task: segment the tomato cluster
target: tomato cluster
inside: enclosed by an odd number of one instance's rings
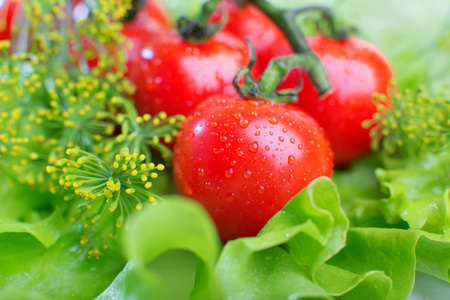
[[[127,51],[127,76],[135,85],[134,103],[139,112],[154,115],[164,110],[168,115],[183,114],[188,117],[181,130],[174,147],[173,166],[174,179],[178,192],[202,203],[214,219],[224,242],[238,237],[256,235],[267,221],[312,180],[320,176],[332,176],[333,166],[345,166],[368,152],[370,147],[369,131],[360,124],[371,116],[377,110],[372,100],[374,93],[386,94],[393,73],[386,59],[371,45],[354,37],[341,41],[326,37],[312,37],[307,39],[307,44],[320,59],[333,88],[325,97],[320,97],[306,72],[291,73],[281,87],[293,87],[301,80],[302,88],[298,94],[299,102],[290,105],[265,102],[255,99],[242,100],[232,84],[237,71],[249,64],[251,57],[244,40],[249,39],[254,47],[257,59],[250,73],[258,80],[273,58],[290,55],[294,52],[288,39],[277,25],[251,2],[239,7],[234,1],[228,0],[222,4],[228,15],[228,21],[222,29],[204,43],[186,42],[172,25],[163,5],[156,1],[148,1],[133,19],[125,22],[122,32],[132,44]],[[17,2],[7,0],[0,13],[6,15],[6,22],[0,31],[0,39],[11,38],[11,20]],[[90,68],[97,64],[95,57],[87,61]]]
[[[135,104],[140,112],[153,114],[164,110],[170,115],[181,113],[188,116],[174,147],[174,179],[178,192],[202,203],[214,219],[223,242],[239,237],[256,235],[266,222],[292,197],[318,176],[332,176],[333,165],[345,166],[369,151],[370,145],[368,130],[362,128],[361,123],[372,116],[376,109],[372,99],[374,93],[386,94],[392,73],[388,63],[374,47],[363,41],[355,38],[339,41],[325,37],[308,38],[307,43],[320,59],[332,85],[332,91],[321,99],[305,72],[290,74],[283,86],[293,86],[301,79],[304,85],[298,95],[299,101],[293,105],[287,105],[240,99],[232,85],[232,81],[237,71],[249,62],[249,54],[244,45],[244,39],[250,39],[258,57],[251,73],[258,79],[273,58],[293,54],[293,49],[281,29],[267,16],[254,5],[249,3],[239,7],[234,1],[225,1],[222,9],[226,10],[229,20],[221,30],[205,43],[197,44],[183,41],[179,33],[158,16],[149,24],[140,19],[148,19],[150,11],[159,16],[165,15],[161,6],[146,11],[147,17],[140,16],[133,22],[125,25],[124,34],[135,43],[129,53],[129,77],[136,85]]]

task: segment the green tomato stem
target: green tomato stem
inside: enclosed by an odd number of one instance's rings
[[[290,57],[277,58],[270,63],[260,80],[259,86],[262,88],[261,92],[267,96],[284,95],[288,95],[288,102],[297,101],[297,97],[292,97],[292,94],[299,89],[291,89],[280,92],[274,92],[281,78],[285,77],[291,69],[302,67],[304,68],[320,96],[323,96],[331,90],[331,85],[324,69],[318,57],[312,51],[308,45],[302,32],[296,24],[296,16],[300,13],[310,8],[304,8],[297,10],[285,10],[277,8],[265,0],[253,0],[252,3],[265,13],[268,17],[272,19],[283,32],[293,48],[295,54]],[[331,10],[324,8],[324,10],[330,18],[330,20],[334,20]],[[317,9],[320,7],[314,7]]]
[[[322,66],[318,57],[311,52],[301,53],[296,53],[288,56],[275,58],[271,60],[268,66],[257,82],[251,74],[251,70],[255,61],[255,50],[250,42],[249,47],[252,54],[249,65],[239,70],[234,79],[233,84],[239,94],[245,98],[250,98],[273,102],[291,104],[297,102],[298,98],[298,93],[302,86],[301,81],[296,88],[289,89],[277,90],[280,82],[289,74],[291,70],[301,68],[305,70],[308,74],[320,95],[328,93],[331,89],[331,85],[325,71]],[[239,84],[243,78],[243,85]]]
[[[300,15],[304,13],[318,12],[321,16],[320,20],[324,21],[328,26],[330,30],[327,36],[333,39],[341,41],[348,39],[352,31],[356,31],[356,28],[347,28],[343,26],[340,22],[338,22],[333,10],[329,7],[323,6],[309,6],[290,11],[296,16]]]
[[[221,0],[210,0],[205,2],[202,6],[201,11],[198,17],[194,20],[190,20],[184,16],[180,17],[177,21],[178,30],[183,38],[185,40],[191,43],[203,43],[209,39],[218,31],[225,25],[228,19],[226,13],[222,13],[220,21],[216,23],[210,23],[209,20],[211,16],[217,9],[218,5]]]

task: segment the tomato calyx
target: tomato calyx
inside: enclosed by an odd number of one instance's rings
[[[317,31],[320,35],[325,36],[334,40],[343,41],[349,38],[353,33],[357,31],[357,28],[352,26],[344,26],[336,17],[333,10],[329,7],[325,6],[316,5],[312,6],[303,7],[290,12],[296,16],[308,15],[313,23],[315,31]]]
[[[271,102],[292,104],[298,101],[298,93],[302,87],[302,83],[300,80],[296,88],[277,89],[292,70],[300,68],[304,69],[308,74],[317,90],[318,94],[322,96],[331,91],[331,84],[321,63],[318,57],[311,52],[299,53],[295,53],[291,55],[272,59],[260,78],[256,81],[251,72],[252,68],[256,60],[255,52],[251,42],[248,43],[251,54],[251,59],[249,65],[240,69],[234,78],[233,85],[241,97],[248,99],[256,99]]]
[[[201,44],[208,40],[227,23],[228,19],[227,13],[219,9],[220,19],[216,22],[210,22],[211,15],[217,11],[218,5],[221,0],[210,0],[205,2],[202,6],[201,12],[195,20],[191,20],[184,16],[181,16],[177,21],[177,27],[179,32],[185,41],[193,43]]]

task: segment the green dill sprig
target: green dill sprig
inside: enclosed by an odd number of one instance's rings
[[[51,159],[62,158],[64,149],[73,147],[88,151],[93,151],[93,147],[105,138],[109,137],[113,134],[115,126],[113,122],[114,112],[116,109],[110,100],[115,94],[111,94],[110,84],[91,75],[80,75],[73,78],[70,76],[63,76],[57,77],[54,81],[54,85],[48,89],[48,93],[49,107],[45,109],[40,109],[38,113],[44,125],[51,130],[51,136],[53,140],[57,140],[58,145],[51,155]]]
[[[156,205],[164,201],[159,196],[151,192],[152,180],[158,177],[158,172],[164,170],[164,164],[145,163],[146,158],[144,154],[131,153],[125,150],[115,155],[114,162],[110,164],[91,153],[77,149],[68,149],[66,152],[69,157],[58,160],[54,166],[47,166],[47,173],[59,174],[59,184],[66,189],[74,193],[64,196],[65,201],[79,201],[76,215],[72,218],[72,222],[82,225],[84,235],[80,241],[80,245],[96,248],[99,241],[95,240],[99,238],[102,245],[108,245],[107,238],[112,238],[121,227],[127,229],[128,219],[131,214],[142,209],[145,204]]]
[[[110,101],[122,107],[125,113],[119,113],[114,119],[116,123],[120,125],[121,131],[117,136],[112,139],[107,139],[103,142],[98,144],[96,152],[100,153],[106,159],[110,159],[111,153],[116,153],[128,148],[131,152],[142,153],[146,156],[148,161],[152,159],[151,149],[158,151],[166,161],[166,164],[170,163],[170,157],[172,152],[167,145],[172,142],[177,135],[182,123],[186,118],[182,115],[177,115],[168,117],[165,112],[161,112],[153,116],[146,114],[142,116],[138,116],[137,111],[129,100],[121,97],[114,97]]]
[[[385,96],[376,95],[374,99],[377,106],[378,112],[374,114],[373,119],[364,122],[363,127],[370,128],[370,135],[372,139],[372,148],[376,151],[380,150],[391,156],[408,157],[419,156],[429,151],[436,152],[444,147],[448,147],[450,123],[450,98],[444,92],[435,96],[430,95],[422,86],[413,91],[407,90],[402,93],[398,92],[392,96],[392,107],[388,105]]]

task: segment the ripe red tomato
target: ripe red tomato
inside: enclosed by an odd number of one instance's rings
[[[333,92],[320,100],[318,95],[307,75],[303,73],[304,86],[299,95],[299,100],[296,104],[313,116],[324,129],[330,141],[335,157],[335,165],[344,166],[370,151],[369,129],[364,129],[361,124],[364,120],[371,119],[376,109],[373,99],[374,93],[387,94],[392,75],[392,71],[388,62],[376,48],[365,41],[355,38],[351,38],[344,41],[338,41],[323,37],[309,37],[307,41],[312,50],[321,60],[333,87]]]
[[[256,235],[269,219],[277,212],[296,194],[314,179],[320,176],[331,176],[333,167],[333,154],[323,130],[312,117],[295,107],[286,105],[248,100],[249,101],[227,96],[213,96],[200,104],[186,120],[175,143],[173,160],[175,184],[179,193],[199,201],[208,211],[217,225],[221,238],[224,242],[240,237]]]
[[[20,7],[21,5],[19,1],[9,0],[0,0],[0,40],[4,40],[9,39],[10,41],[12,34],[12,24],[15,13]]]
[[[258,78],[273,57],[284,56],[292,54],[293,50],[288,40],[284,34],[274,22],[253,4],[248,3],[240,7],[232,0],[225,1],[225,8],[228,14],[229,19],[223,30],[232,33],[241,39],[249,39],[253,44],[257,58],[257,60],[253,68],[253,74]]]
[[[140,114],[148,113],[152,115],[164,110],[168,115],[187,114],[198,104],[206,98],[215,94],[222,94],[237,95],[232,83],[234,77],[238,70],[248,64],[249,55],[243,42],[232,35],[222,32],[217,33],[208,41],[202,44],[194,44],[183,41],[177,30],[165,30],[160,27],[137,28],[132,27],[127,28],[122,32],[133,41],[134,47],[129,51],[128,60],[128,77],[136,86],[136,92],[133,96],[136,106]]]

